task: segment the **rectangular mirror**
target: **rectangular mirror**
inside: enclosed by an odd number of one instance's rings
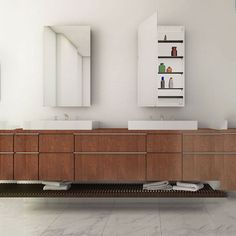
[[[91,83],[91,31],[90,26],[46,26],[44,29],[44,106],[57,107],[87,107],[91,105],[90,91]]]

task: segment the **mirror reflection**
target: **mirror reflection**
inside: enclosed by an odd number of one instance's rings
[[[91,82],[91,33],[90,26],[46,26],[44,29],[44,105],[52,107],[67,107],[90,106],[91,104],[90,92]]]

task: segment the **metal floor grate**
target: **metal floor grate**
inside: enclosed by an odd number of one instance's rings
[[[43,191],[43,184],[0,184],[0,197],[16,197],[29,198],[56,198],[60,197],[65,198],[220,198],[227,197],[227,193],[222,191],[212,189],[209,184],[205,184],[204,188],[196,192],[176,191],[173,190],[169,191],[164,190],[148,191],[142,189],[142,184],[72,184],[71,190],[65,191]]]

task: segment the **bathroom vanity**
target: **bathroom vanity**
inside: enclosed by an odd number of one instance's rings
[[[209,181],[214,180],[221,181],[221,190],[236,190],[236,130],[232,129],[224,131],[218,131],[209,129],[192,131],[132,131],[125,129],[96,129],[91,131],[55,130],[12,130],[0,132],[0,180],[55,180],[59,181],[66,180],[80,182],[139,182],[163,180],[174,180]]]

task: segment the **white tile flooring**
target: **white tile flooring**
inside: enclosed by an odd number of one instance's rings
[[[199,235],[206,236],[210,235],[225,236],[236,236],[236,197],[230,197],[226,199],[0,199],[0,235],[4,236],[97,236],[101,235],[108,236],[114,236],[118,235],[125,236],[156,236],[160,235],[165,236],[195,236]]]

